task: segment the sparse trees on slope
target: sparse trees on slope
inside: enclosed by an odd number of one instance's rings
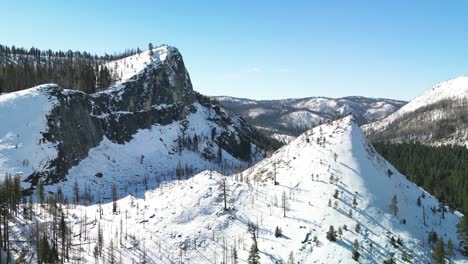
[[[459,240],[463,243],[463,247],[462,249],[465,254],[468,254],[468,218],[465,216],[463,216],[457,226],[457,235]]]

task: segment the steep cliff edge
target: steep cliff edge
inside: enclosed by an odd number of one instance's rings
[[[228,112],[207,98],[193,91],[191,81],[180,52],[175,48],[163,45],[150,52],[146,52],[123,59],[107,66],[122,77],[114,86],[106,90],[90,95],[80,92],[63,89],[55,85],[45,85],[20,92],[0,96],[0,102],[9,100],[1,106],[2,116],[17,116],[13,111],[11,105],[31,108],[32,114],[14,124],[5,120],[0,136],[4,138],[0,144],[8,144],[16,147],[7,151],[0,147],[0,173],[21,174],[25,180],[34,186],[40,178],[46,185],[66,181],[70,170],[88,158],[90,151],[106,142],[113,145],[130,146],[132,141],[138,139],[139,132],[146,130],[161,133],[165,126],[172,125],[174,131],[170,135],[159,135],[158,139],[165,146],[153,146],[165,148],[165,152],[157,152],[155,159],[160,159],[165,155],[173,156],[177,161],[172,168],[166,168],[165,173],[177,173],[177,167],[186,166],[183,174],[187,175],[207,167],[226,170],[244,166],[261,158],[269,144],[269,140],[250,127],[244,120]],[[23,94],[34,93],[44,101],[41,105],[44,111],[39,111],[25,101],[18,93]],[[33,120],[38,121],[38,128],[33,131],[19,127],[23,124],[29,124]],[[129,159],[144,160],[141,149],[131,153]],[[196,159],[184,157],[184,150],[189,150],[205,162],[201,163]],[[99,168],[101,162],[92,165],[97,168],[94,174],[106,174],[105,168]],[[7,134],[15,135],[19,129],[23,135],[6,139]],[[38,154],[44,147],[50,151],[47,155]],[[35,138],[32,142],[24,143],[26,136]],[[38,161],[31,160],[30,155],[39,155]],[[110,159],[114,154],[103,151]],[[133,71],[127,72],[128,67]]]

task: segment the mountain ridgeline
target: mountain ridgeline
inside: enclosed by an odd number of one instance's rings
[[[373,122],[382,119],[400,108],[408,102],[389,99],[380,99],[361,97],[356,96],[339,98],[314,97],[308,98],[276,100],[255,100],[238,98],[223,96],[213,97],[218,100],[226,107],[239,115],[243,116],[256,127],[265,131],[277,138],[282,138],[282,135],[297,136],[309,128],[314,127],[326,122],[349,114],[353,114],[357,123],[361,125]]]
[[[417,142],[429,145],[467,145],[468,139],[468,76],[464,76],[442,82],[428,90],[394,113],[385,118],[362,127],[371,141],[376,142],[406,143]]]
[[[88,52],[72,51],[71,50],[63,51],[41,50],[34,47],[27,49],[13,46],[11,47],[0,44],[0,93],[14,92],[30,88],[41,84],[50,83],[55,83],[64,88],[78,90],[87,93],[92,93],[107,88],[119,78],[119,74],[110,67],[104,67],[105,64],[121,58],[143,53],[140,49],[131,49],[117,54],[111,55],[106,54],[102,56],[94,55]]]
[[[57,85],[44,85],[23,91],[2,95],[0,99],[0,106],[3,116],[14,115],[22,116],[11,105],[27,104],[28,97],[35,102],[41,101],[37,97],[44,97],[44,105],[39,105],[37,110],[49,108],[44,115],[37,111],[23,117],[22,123],[12,125],[3,133],[18,135],[2,143],[13,145],[14,149],[0,150],[0,157],[8,159],[0,168],[2,172],[23,175],[24,180],[36,186],[39,181],[47,185],[69,180],[70,170],[76,171],[86,166],[87,172],[76,172],[77,177],[83,179],[83,174],[89,176],[95,181],[103,177],[106,181],[124,176],[127,167],[118,172],[109,171],[108,167],[116,167],[116,156],[121,149],[114,152],[111,148],[127,148],[128,156],[119,158],[126,161],[137,160],[135,167],[140,166],[145,172],[135,172],[137,175],[160,174],[186,176],[205,168],[224,169],[246,166],[264,156],[266,152],[274,149],[277,143],[253,129],[241,118],[237,117],[193,90],[189,75],[186,69],[181,55],[177,49],[169,46],[162,46],[143,54],[138,54],[125,58],[137,62],[140,57],[141,70],[136,69],[132,75],[105,91],[89,94],[77,91],[63,89]],[[134,141],[138,141],[142,133],[149,133],[154,139],[154,144],[160,144],[166,153],[160,153],[158,148],[147,150],[128,150]],[[150,159],[162,161],[168,156],[173,158],[172,165],[162,164],[160,168],[148,169]],[[80,165],[84,160],[96,158],[90,153],[97,153],[106,159],[100,162],[90,160],[93,171],[89,171],[89,166]],[[37,141],[27,145],[22,140],[27,137],[37,137]],[[31,131],[31,124],[40,120],[38,131]],[[119,65],[115,63],[115,69],[120,70],[119,66],[131,68],[126,64]],[[189,159],[188,155],[198,157]],[[7,124],[8,120],[0,120]]]

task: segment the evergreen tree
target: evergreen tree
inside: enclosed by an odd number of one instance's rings
[[[452,240],[448,240],[446,248],[446,255],[449,261],[450,264],[451,262],[451,258],[453,257],[454,253],[454,246]]]
[[[433,230],[431,230],[428,235],[428,244],[432,246],[433,247],[434,247],[438,239],[438,237],[437,233]]]
[[[153,44],[151,43],[148,44],[149,56],[153,56],[154,54],[153,50],[154,48]]]
[[[394,258],[392,257],[389,258],[385,260],[384,260],[383,264],[396,264],[396,262]]]
[[[360,256],[360,253],[358,252],[359,248],[359,243],[357,239],[355,239],[353,243],[353,247],[352,256],[353,260],[358,261]]]
[[[445,249],[444,243],[442,238],[439,238],[437,241],[435,248],[432,255],[432,259],[433,263],[438,264],[443,264],[445,263],[444,258],[446,254]]]
[[[248,231],[251,235],[252,239],[252,243],[251,248],[249,252],[248,261],[249,264],[260,264],[260,259],[258,247],[257,232],[258,227],[253,223],[249,223],[248,226]]]
[[[80,198],[80,192],[79,185],[77,180],[76,178],[73,184],[73,195],[75,204],[79,204]]]
[[[390,212],[395,216],[397,216],[398,212],[398,202],[397,197],[395,194],[392,198],[391,202],[389,206]]]
[[[277,237],[277,238],[281,236],[282,236],[282,231],[280,227],[279,229],[278,225],[275,229],[275,237]]]
[[[361,231],[361,225],[358,223],[357,222],[355,229],[356,233],[360,233]]]
[[[330,225],[329,230],[326,234],[326,238],[330,241],[335,242],[337,239],[337,235],[335,230],[333,226],[334,225]]]
[[[102,256],[103,248],[104,244],[103,231],[102,231],[100,223],[98,225],[98,236],[97,240],[98,254],[100,256]]]
[[[44,187],[41,180],[39,180],[37,186],[37,194],[41,205],[43,204],[45,199],[44,192]]]
[[[113,209],[113,214],[116,214],[117,212],[117,201],[118,197],[116,184],[114,182],[112,185],[112,193]]]
[[[293,252],[291,251],[288,258],[287,264],[295,264]]]
[[[260,264],[260,258],[257,246],[253,243],[252,242],[251,248],[249,252],[249,255],[247,260],[249,264]]]

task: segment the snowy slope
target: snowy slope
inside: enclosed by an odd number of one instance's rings
[[[466,145],[468,141],[468,131],[466,126],[463,121],[466,114],[466,102],[468,99],[468,76],[464,76],[439,83],[411,101],[394,113],[383,119],[367,125],[363,126],[363,128],[372,140],[388,140],[397,142],[402,141],[418,141],[431,144],[457,144]]]
[[[267,146],[270,139],[261,135],[243,120],[193,90],[189,75],[180,53],[176,48],[165,45],[153,49],[152,54],[147,51],[105,65],[121,77],[118,83],[108,89],[90,95],[77,91],[63,89],[55,85],[45,85],[19,92],[0,95],[0,173],[23,174],[24,188],[31,193],[40,180],[54,190],[57,183],[63,182],[62,187],[68,191],[75,180],[94,193],[101,190],[102,195],[108,195],[110,188],[100,189],[114,182],[121,186],[141,184],[150,177],[160,177],[167,180],[187,177],[206,169],[211,169],[226,172],[246,167],[262,158],[267,149],[259,145]]]
[[[121,88],[120,84],[124,83],[133,77],[141,73],[149,66],[154,68],[158,67],[162,62],[163,64],[173,51],[174,53],[174,48],[166,45],[162,45],[152,50],[152,56],[149,50],[130,56],[114,61],[107,63],[100,67],[106,67],[110,71],[113,76],[117,80],[114,85],[114,89],[117,88]]]
[[[117,144],[106,138],[96,147],[90,150],[88,156],[77,165],[71,168],[67,176],[67,181],[59,184],[47,186],[46,189],[54,193],[59,185],[65,193],[72,193],[73,183],[78,182],[83,189],[88,188],[94,195],[99,191],[103,197],[110,197],[112,183],[119,188],[127,190],[123,196],[145,187],[144,181],[171,181],[179,179],[185,179],[197,172],[208,169],[227,172],[235,171],[247,167],[249,162],[240,160],[222,149],[222,162],[210,160],[204,157],[202,153],[214,153],[218,151],[216,142],[211,139],[212,130],[223,131],[225,129],[210,118],[216,116],[214,110],[195,103],[196,112],[190,114],[183,120],[174,122],[168,125],[154,125],[148,129],[142,129],[133,135],[133,139],[124,144]],[[199,139],[198,146],[194,149],[183,148],[180,152],[177,145],[181,135],[192,138],[196,135]],[[252,144],[252,162],[262,159],[262,152],[256,150],[256,146]],[[176,170],[179,166],[183,170],[189,170],[178,178]],[[236,122],[233,126],[241,126],[236,118],[232,117]],[[236,133],[233,127],[229,126],[228,131]],[[94,198],[91,203],[97,202],[97,197]]]
[[[104,197],[103,216],[100,220],[98,205],[70,207],[68,211],[69,220],[73,227],[73,258],[79,257],[85,262],[94,262],[92,252],[96,241],[98,225],[103,229],[105,249],[101,261],[110,262],[110,243],[114,244],[114,257],[122,263],[140,262],[155,263],[221,263],[224,259],[231,263],[235,248],[240,262],[245,264],[252,241],[246,225],[250,222],[258,225],[258,246],[260,251],[261,263],[285,263],[291,253],[298,263],[355,263],[351,258],[352,243],[356,238],[359,243],[360,263],[379,263],[393,255],[398,263],[403,263],[402,258],[403,251],[412,256],[412,263],[428,263],[431,255],[427,240],[428,231],[435,230],[446,242],[449,238],[456,244],[455,226],[461,215],[446,212],[443,220],[440,212],[432,212],[430,208],[438,205],[437,200],[409,181],[376,153],[359,128],[349,117],[327,125],[323,125],[307,132],[263,161],[241,173],[226,177],[215,172],[205,171],[187,180],[162,183],[150,180],[151,191],[136,190],[129,196],[118,201],[118,214],[112,214],[112,203]],[[337,242],[330,242],[325,237],[330,225],[347,228]],[[399,212],[396,218],[389,213],[389,204],[393,195],[397,195]],[[223,179],[226,179],[227,201],[228,211],[223,210]],[[389,241],[391,237],[402,239],[403,245],[393,247]],[[459,253],[453,259],[455,263],[468,263]],[[284,194],[287,206],[286,217],[283,216],[282,199]],[[281,227],[283,235],[279,237],[273,236],[276,226]],[[19,228],[15,235],[27,236],[29,231]],[[416,206],[416,200],[423,192],[422,207]],[[361,232],[354,231],[358,222],[361,226]],[[278,185],[273,184],[274,171]],[[425,207],[425,226],[422,211]],[[338,180],[330,183],[330,176]],[[338,198],[332,197],[338,189]],[[357,206],[352,205],[354,197],[357,202]],[[119,188],[121,194],[126,189]],[[330,199],[333,206],[327,205]]]
[[[25,90],[7,94],[0,95],[0,175],[5,175],[5,173],[19,174],[25,177],[35,171],[47,170],[47,162],[57,156],[55,145],[47,142],[41,142],[42,138],[41,133],[47,131],[46,117],[57,102],[47,93],[55,85],[43,85]]]

